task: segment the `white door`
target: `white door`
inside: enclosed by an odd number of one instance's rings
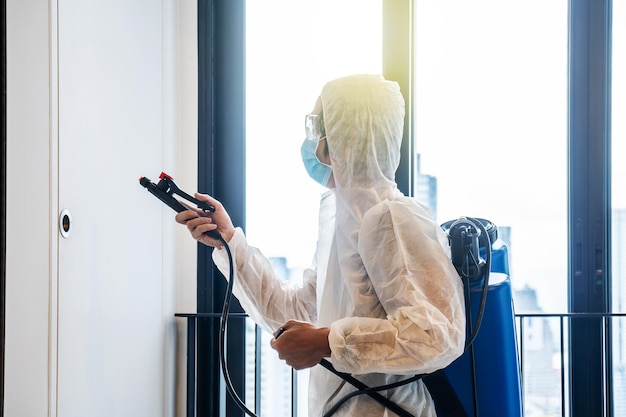
[[[100,416],[163,416],[167,343],[166,327],[172,316],[169,288],[171,277],[164,273],[165,258],[163,238],[164,208],[138,184],[139,176],[158,176],[164,160],[164,131],[169,115],[165,115],[163,4],[153,0],[64,0],[58,2],[58,122],[59,211],[66,209],[71,217],[69,236],[58,238],[58,318],[57,406],[59,417]]]

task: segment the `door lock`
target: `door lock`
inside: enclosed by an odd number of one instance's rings
[[[63,209],[60,214],[59,219],[59,227],[60,233],[63,238],[67,238],[70,236],[72,229],[72,217],[70,211],[67,209]]]

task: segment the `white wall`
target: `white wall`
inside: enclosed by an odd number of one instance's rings
[[[5,416],[45,416],[48,410],[49,370],[50,287],[53,270],[51,255],[52,244],[50,215],[52,194],[50,187],[51,166],[49,153],[51,129],[50,124],[50,94],[48,28],[49,17],[47,0],[7,1],[7,232],[5,382]]]
[[[196,187],[196,21],[194,0],[131,1],[7,0],[7,256],[4,416],[138,415],[137,410],[150,410],[150,415],[184,415],[184,375],[175,371],[184,364],[184,323],[173,317],[174,312],[195,312],[195,243],[173,221],[173,213],[141,189],[136,181],[141,174],[155,179],[162,170],[174,175],[178,184],[191,191]],[[131,96],[121,97],[101,83],[118,69],[121,82],[128,81],[156,91],[153,95],[135,94],[133,88],[126,89]],[[72,208],[76,224],[69,239],[60,238],[57,225],[60,208]],[[157,49],[121,55],[125,42],[157,45]],[[91,78],[97,62],[112,63],[111,69]],[[106,26],[110,15],[117,19],[117,25]],[[83,317],[88,326],[78,328],[78,317]],[[144,71],[151,79],[132,79]],[[122,29],[126,38],[112,42]],[[156,69],[141,67],[157,61]],[[79,27],[83,19],[93,26]]]

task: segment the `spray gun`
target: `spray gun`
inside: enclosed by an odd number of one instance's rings
[[[200,209],[205,212],[214,212],[216,208],[207,203],[199,200],[181,190],[174,182],[172,177],[164,172],[162,172],[159,177],[159,182],[156,184],[146,177],[140,177],[139,182],[144,187],[151,193],[177,212],[181,212],[190,209],[173,196],[177,195],[194,204]],[[206,232],[206,234],[215,239],[221,240],[221,236],[216,230]]]

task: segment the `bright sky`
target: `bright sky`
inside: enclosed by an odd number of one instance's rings
[[[381,0],[317,0],[309,3],[289,0],[247,2],[247,167],[248,171],[247,234],[250,241],[260,247],[267,256],[288,256],[290,266],[310,266],[315,248],[319,199],[325,189],[310,179],[304,170],[300,155],[300,146],[304,138],[304,116],[311,111],[324,83],[329,80],[354,73],[380,73],[382,44],[381,27]]]
[[[453,219],[463,215],[487,218],[497,225],[511,227],[510,261],[512,286],[520,288],[527,284],[538,290],[541,307],[550,312],[566,310],[567,236],[566,166],[567,131],[567,1],[534,0],[518,3],[491,0],[476,2],[418,2],[416,82],[416,146],[422,154],[422,172],[438,178],[438,219]],[[547,298],[541,294],[562,294]]]

